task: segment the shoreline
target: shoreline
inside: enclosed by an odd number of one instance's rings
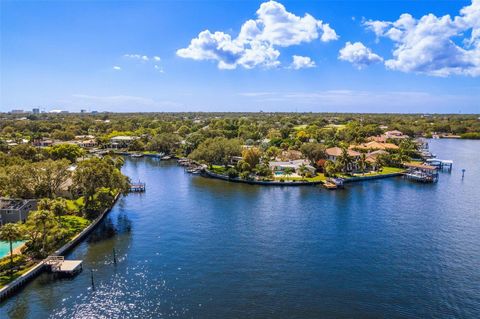
[[[225,181],[229,182],[249,184],[251,185],[274,186],[309,186],[322,185],[326,182],[322,181],[286,181],[282,182],[278,181],[266,181],[246,180],[238,178],[230,178],[227,176],[215,173],[205,169],[201,175],[203,177],[208,177]],[[345,178],[343,183],[349,183],[380,179],[402,176],[404,173],[403,171],[394,173],[384,174],[369,176],[364,176]]]
[[[45,258],[33,266],[26,272],[6,285],[0,288],[0,304],[11,296],[18,292],[27,284],[45,270],[44,264]],[[87,235],[91,233],[111,210],[113,208],[121,194],[119,192],[115,197],[110,207],[106,208],[103,212],[86,227],[69,241],[50,255],[51,256],[58,256],[70,252],[72,249],[83,241]]]

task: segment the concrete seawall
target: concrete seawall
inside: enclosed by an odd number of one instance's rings
[[[217,174],[207,170],[205,170],[203,174],[209,177],[231,182],[251,184],[253,185],[276,186],[308,186],[322,184],[324,183],[321,181],[310,182],[306,181],[291,182],[269,181],[265,181],[245,180],[238,178],[229,178],[223,175]],[[377,179],[381,179],[404,175],[401,173],[390,173],[392,174],[387,174],[371,176],[363,176],[347,178],[343,179],[345,183],[349,183],[358,182]]]
[[[44,271],[46,268],[44,264],[44,259],[32,268],[22,275],[0,289],[0,303],[23,287],[26,284]],[[55,255],[57,256],[66,254],[70,251],[76,246],[92,231],[93,231],[113,207],[120,195],[117,194],[111,206],[108,208],[94,220],[83,230],[67,243],[50,255]]]
[[[404,174],[400,172],[399,173],[395,173],[379,175],[371,176],[363,176],[348,178],[344,180],[344,183],[348,183],[366,181],[371,180],[389,178],[391,177],[400,176]]]
[[[209,177],[231,182],[242,183],[254,185],[275,186],[310,186],[320,184],[322,184],[321,180],[317,182],[299,181],[287,181],[283,182],[277,181],[266,181],[246,180],[238,178],[230,178],[223,175],[217,174],[205,169],[204,174]]]

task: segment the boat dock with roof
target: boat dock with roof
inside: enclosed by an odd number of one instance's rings
[[[451,160],[433,159],[427,159],[426,162],[428,165],[437,167],[441,169],[444,169],[451,170],[453,166],[453,161]]]
[[[417,163],[409,163],[404,165],[407,167],[407,171],[404,175],[406,179],[412,180],[417,182],[428,183],[433,183],[438,181],[438,169],[436,166],[428,165]]]

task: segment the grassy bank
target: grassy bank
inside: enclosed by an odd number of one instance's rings
[[[14,254],[13,273],[10,269],[10,254],[0,259],[0,288],[22,275],[35,265],[39,261],[22,254]],[[69,215],[59,217],[58,222],[57,231],[60,236],[52,246],[51,251],[54,251],[61,247],[72,239],[91,223],[90,221],[82,217]]]

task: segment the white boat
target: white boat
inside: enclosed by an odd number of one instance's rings
[[[137,158],[142,157],[145,155],[141,154],[131,154],[131,157],[136,157]]]
[[[160,158],[163,160],[168,160],[172,158],[171,156],[164,156]]]

